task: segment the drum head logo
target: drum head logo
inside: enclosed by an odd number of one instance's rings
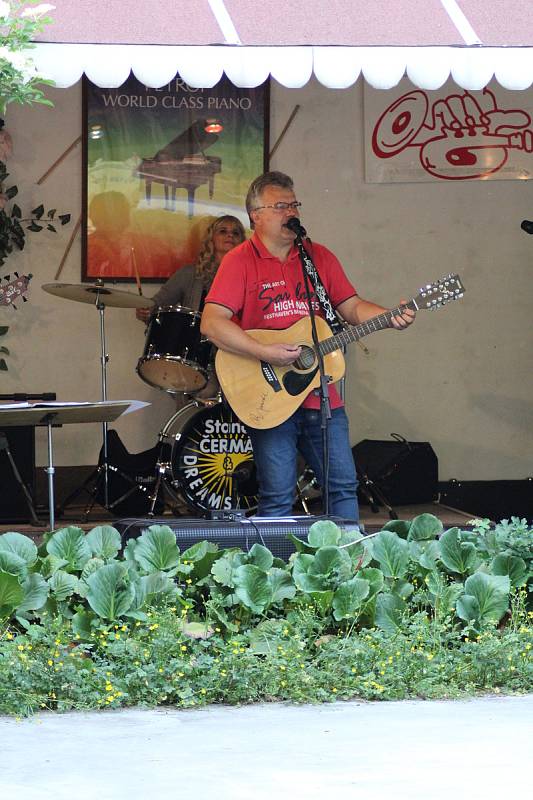
[[[244,425],[219,407],[200,412],[192,419],[179,442],[177,460],[174,465],[181,490],[193,507],[206,510],[240,508],[253,511],[257,504],[257,487],[251,442]]]

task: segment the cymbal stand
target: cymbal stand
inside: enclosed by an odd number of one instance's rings
[[[85,511],[85,516],[88,516],[95,503],[101,476],[103,475],[104,487],[104,506],[107,510],[109,506],[109,473],[108,450],[108,423],[103,421],[102,426],[103,445],[102,450],[102,461],[81,486],[72,492],[64,501],[59,512],[61,516],[67,506],[83,491],[89,491],[90,499]],[[100,348],[101,382],[101,401],[107,401],[107,365],[109,361],[109,356],[106,351],[105,312],[106,305],[103,301],[99,291],[95,291],[95,306],[99,314]],[[98,279],[94,282],[98,288],[105,289],[102,279]],[[94,480],[94,486],[90,491],[86,489]]]

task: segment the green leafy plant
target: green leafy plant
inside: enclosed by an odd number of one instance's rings
[[[32,232],[39,232],[45,228],[52,232],[57,233],[56,209],[51,209],[46,212],[42,204],[33,209],[29,217],[23,219],[21,209],[15,202],[9,210],[6,204],[18,194],[18,187],[15,185],[5,188],[5,182],[9,175],[5,164],[0,160],[0,199],[3,199],[3,205],[0,204],[0,267],[4,263],[15,247],[20,250],[24,249],[26,236],[23,224],[28,223],[25,227]],[[57,215],[60,227],[70,222],[71,215],[67,213]]]
[[[37,4],[37,0],[28,0],[24,3],[18,0],[4,1],[0,2],[0,116],[4,115],[8,104],[15,102],[19,104],[31,104],[36,103],[52,106],[51,101],[45,98],[41,86],[52,85],[52,82],[39,76],[31,57],[31,50],[36,35],[44,30],[52,20],[47,15],[55,6],[44,3]]]
[[[258,543],[247,552],[235,548],[224,550],[203,540],[181,553],[168,526],[151,526],[122,550],[120,536],[112,526],[99,526],[86,534],[74,526],[48,534],[38,549],[29,538],[13,532],[0,535],[0,713],[31,713],[39,708],[82,709],[142,704],[170,704],[186,707],[212,702],[242,703],[259,700],[330,701],[337,698],[400,699],[407,697],[455,697],[490,691],[530,691],[533,680],[533,611],[528,609],[531,596],[531,530],[523,520],[492,526],[481,521],[466,530],[442,531],[442,524],[433,515],[422,515],[411,522],[395,521],[370,538],[322,521],[311,527],[307,543],[294,538],[296,551],[287,564]]]

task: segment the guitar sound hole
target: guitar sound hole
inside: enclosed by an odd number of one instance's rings
[[[294,366],[298,369],[305,370],[312,368],[315,363],[315,354],[313,348],[305,345],[302,346],[302,351],[298,359],[294,362]]]

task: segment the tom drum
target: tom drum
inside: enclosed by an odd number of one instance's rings
[[[200,333],[200,313],[181,306],[158,307],[151,316],[147,329],[144,351],[137,365],[137,371],[142,380],[151,386],[158,388],[170,393],[193,393],[201,390],[206,386],[209,375],[208,367],[211,360],[212,346]]]

